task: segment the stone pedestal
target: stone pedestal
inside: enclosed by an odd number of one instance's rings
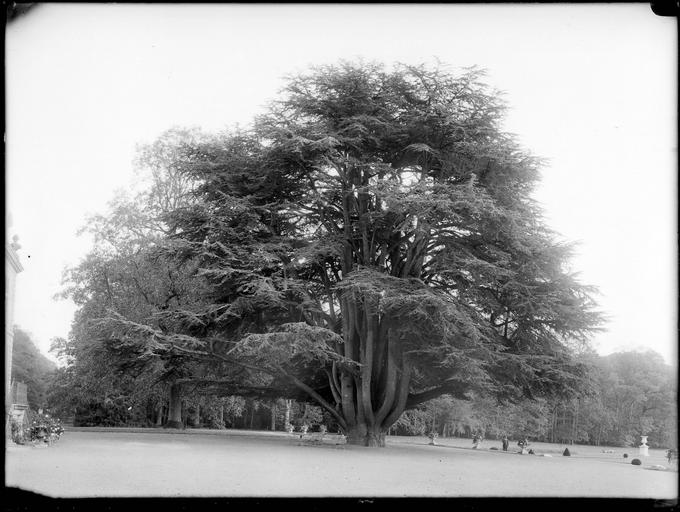
[[[649,456],[648,452],[649,448],[647,444],[647,437],[649,436],[641,436],[641,444],[639,447],[639,455],[642,456]]]

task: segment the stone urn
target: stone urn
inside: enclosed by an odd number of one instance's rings
[[[641,444],[639,447],[639,455],[642,456],[649,456],[648,452],[649,448],[647,444],[646,445],[648,436],[642,435],[641,438]]]

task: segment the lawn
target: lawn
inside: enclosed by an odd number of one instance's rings
[[[553,457],[516,454],[516,444],[507,452],[488,450],[493,446],[500,447],[500,442],[486,440],[481,450],[473,450],[469,439],[438,439],[436,446],[428,445],[428,438],[389,436],[387,448],[381,449],[332,444],[308,445],[284,433],[194,430],[175,433],[150,429],[146,431],[81,430],[67,432],[52,447],[9,446],[6,453],[6,485],[56,497],[131,496],[235,497],[270,496],[341,497],[603,497],[677,499],[677,471],[653,470],[654,465],[668,466],[661,450],[651,450],[641,466],[630,465],[638,450],[615,448],[613,453],[602,453],[603,448],[570,445],[571,458],[560,455],[565,446],[534,443],[530,446],[537,454],[548,453]],[[633,456],[624,460],[624,451]]]

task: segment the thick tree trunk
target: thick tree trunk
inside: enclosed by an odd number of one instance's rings
[[[170,388],[170,394],[169,407],[168,420],[165,426],[167,428],[174,428],[179,429],[183,428],[182,417],[182,409],[181,384],[172,384]]]
[[[270,427],[271,431],[275,431],[276,429],[276,416],[277,408],[276,401],[272,401],[271,408],[271,416]]]
[[[338,411],[344,421],[343,429],[346,435],[348,444],[375,447],[384,446],[387,432],[405,410],[410,380],[410,365],[402,350],[401,337],[390,331],[390,320],[379,314],[378,301],[364,296],[361,301],[350,291],[346,291],[340,300],[342,315],[344,344],[341,349],[343,357],[360,363],[360,369],[355,373],[334,366],[328,377]]]
[[[162,426],[163,416],[163,403],[159,402],[157,406],[156,411],[155,425],[156,427],[160,427]]]
[[[372,447],[385,447],[385,440],[387,433],[387,429],[384,430],[378,427],[370,428],[365,424],[359,424],[351,428],[347,436],[347,442],[348,444]]]
[[[290,419],[292,404],[292,400],[286,398],[285,403],[286,407],[285,412],[285,416],[284,423],[286,426],[290,424]]]
[[[578,432],[579,410],[579,401],[578,399],[576,400],[574,418],[572,433],[572,438],[573,442],[577,441],[578,439]]]
[[[367,439],[367,427],[365,423],[361,424],[357,424],[350,428],[346,435],[347,441],[348,444],[357,445],[366,445]]]
[[[556,426],[557,406],[555,406],[552,411],[552,419],[551,426],[550,439],[553,444],[554,444],[556,435],[555,436]]]
[[[193,418],[193,422],[192,423],[194,427],[199,427],[200,425],[200,406],[201,405],[197,404],[195,406]]]

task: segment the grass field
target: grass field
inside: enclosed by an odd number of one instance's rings
[[[334,444],[337,437],[322,445],[307,445],[284,433],[241,431],[213,431],[191,430],[180,433],[154,430],[79,429],[67,432],[52,447],[9,446],[6,453],[6,485],[50,496],[68,497],[113,496],[180,496],[265,497],[270,496],[337,497],[602,497],[678,499],[677,471],[653,469],[658,465],[667,466],[663,450],[651,450],[641,466],[630,465],[630,459],[638,455],[629,449],[630,458],[623,459],[624,449],[614,448],[614,453],[602,453],[603,448],[570,445],[571,458],[560,455],[565,446],[536,443],[531,445],[537,454],[548,453],[551,457],[517,454],[513,444],[509,453],[488,449],[493,446],[500,447],[500,442],[486,440],[481,449],[474,450],[469,439],[438,439],[435,447],[424,437],[389,437],[386,448],[378,449]]]

